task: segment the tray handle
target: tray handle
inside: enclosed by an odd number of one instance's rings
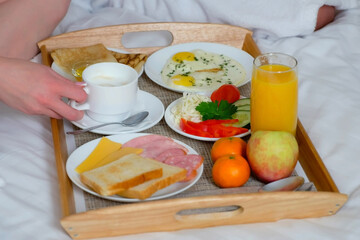
[[[258,222],[267,222],[276,221],[280,219],[316,217],[332,215],[336,213],[347,200],[347,196],[339,193],[323,192],[268,192],[264,193],[234,194],[184,198],[129,204],[89,211],[68,216],[61,220],[61,224],[71,237],[75,239],[83,239],[114,236],[146,232],[163,231],[170,231],[188,228],[198,228],[223,225],[228,225]],[[195,211],[203,211],[210,210],[210,212],[192,213]],[[223,208],[232,208],[232,210],[227,210],[219,211]],[[188,210],[191,214],[185,214]]]
[[[41,46],[46,46],[48,52],[50,52],[58,48],[66,48],[81,47],[98,43],[102,43],[107,47],[119,49],[132,53],[141,53],[150,54],[155,51],[164,47],[165,46],[159,46],[155,47],[149,46],[137,48],[126,48],[122,43],[122,39],[125,33],[156,31],[168,31],[172,34],[173,39],[169,46],[181,43],[192,42],[195,40],[198,42],[212,42],[225,44],[242,49],[246,38],[248,41],[252,35],[251,31],[241,27],[223,24],[201,23],[176,23],[164,22],[162,23],[144,23],[106,26],[70,32],[48,38],[39,42],[38,45],[41,50]],[[256,47],[255,43],[252,47]]]

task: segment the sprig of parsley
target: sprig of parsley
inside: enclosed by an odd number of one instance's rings
[[[228,119],[232,119],[232,115],[237,111],[237,107],[234,105],[229,103],[225,100],[221,100],[219,105],[218,101],[212,102],[201,102],[195,109],[200,112],[203,121],[213,119],[221,120]]]

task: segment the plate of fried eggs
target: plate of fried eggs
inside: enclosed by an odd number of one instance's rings
[[[177,92],[210,92],[225,84],[232,84],[238,87],[243,86],[251,80],[253,57],[243,50],[223,44],[202,42],[192,42],[165,47],[153,53],[148,59],[145,64],[145,72],[150,79],[159,85],[170,90]]]

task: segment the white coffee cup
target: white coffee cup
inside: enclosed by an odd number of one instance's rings
[[[137,101],[138,81],[138,73],[131,67],[124,64],[112,62],[103,62],[101,63],[97,63],[89,66],[83,71],[82,75],[83,81],[87,84],[84,88],[88,95],[87,101],[81,104],[71,101],[71,106],[76,109],[81,110],[85,110],[88,116],[98,122],[105,122],[120,121],[129,116]]]

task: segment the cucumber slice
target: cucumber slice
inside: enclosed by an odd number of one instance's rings
[[[240,99],[233,103],[233,105],[237,106],[238,107],[245,105],[250,105],[250,98],[243,98],[241,99]]]
[[[232,124],[232,126],[237,127],[243,127],[250,123],[250,111],[244,110],[239,110],[231,116],[233,119],[237,119],[240,120],[236,123]]]
[[[246,110],[246,111],[250,111],[250,105],[248,104],[245,105],[237,106],[237,111]]]

